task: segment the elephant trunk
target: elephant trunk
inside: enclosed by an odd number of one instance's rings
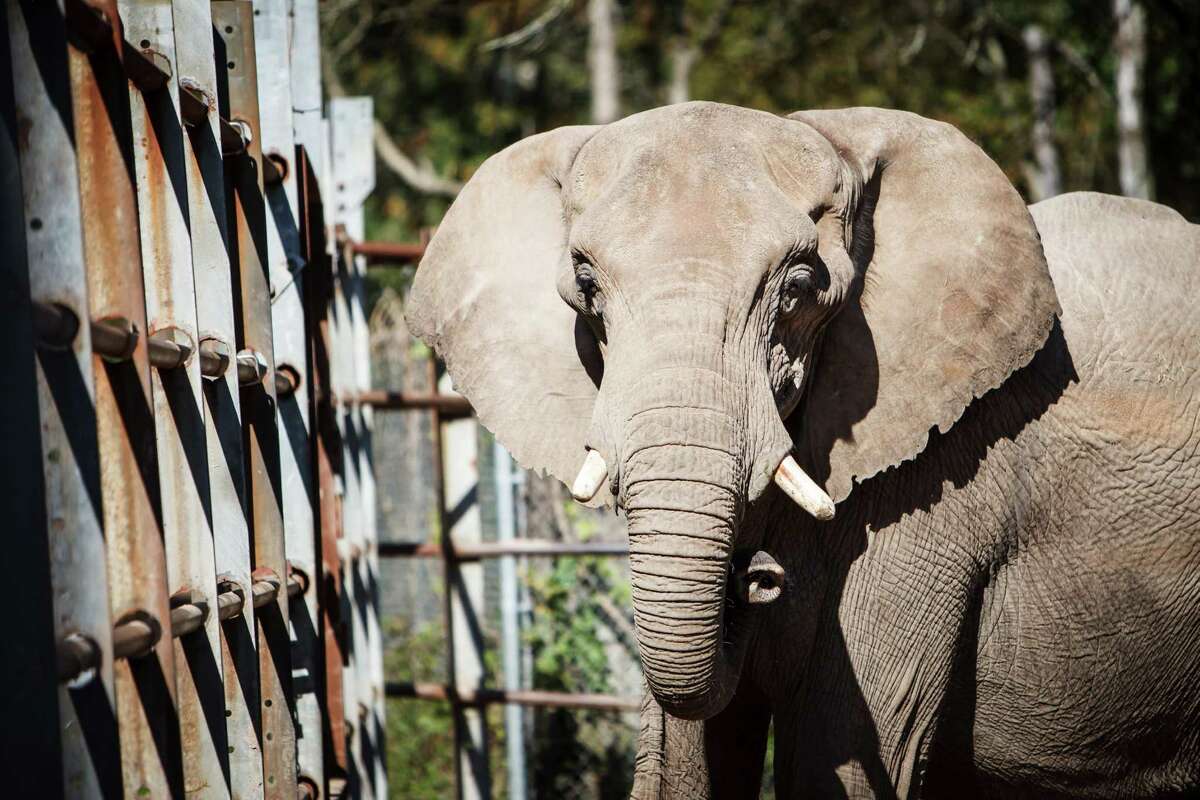
[[[697,719],[710,717],[726,705],[735,687],[734,670],[726,650],[725,609],[730,560],[742,499],[738,490],[741,456],[734,438],[741,427],[702,390],[720,379],[710,370],[696,370],[690,376],[672,375],[669,381],[647,381],[653,386],[698,387],[710,402],[692,396],[691,400],[658,398],[645,402],[628,420],[620,485],[628,520],[633,603],[640,652],[647,684],[662,707],[677,717]]]

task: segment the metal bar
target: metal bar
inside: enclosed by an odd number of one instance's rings
[[[241,390],[247,488],[245,494],[249,512],[255,565],[279,575],[287,575],[282,498],[277,489],[281,482],[279,431],[276,418],[277,411],[270,283],[266,275],[268,212],[259,165],[262,161],[260,126],[253,6],[246,0],[222,0],[211,4],[218,68],[218,106],[222,117],[246,123],[250,136],[244,153],[225,159],[226,195],[231,207],[229,234],[240,313],[237,348],[256,351],[269,379]],[[292,693],[288,598],[278,596],[255,611],[259,650],[261,737],[265,797],[295,799],[297,788],[295,751],[296,743],[291,701]]]
[[[216,605],[216,577],[206,408],[199,360],[191,358],[199,343],[193,246],[197,247],[202,263],[210,256],[203,239],[208,223],[195,197],[206,192],[191,168],[190,137],[186,133],[180,109],[175,21],[171,0],[118,0],[125,35],[139,46],[126,48],[127,68],[138,51],[164,76],[161,83],[138,82],[129,92],[134,134],[133,163],[136,176],[148,339],[175,345],[174,358],[153,364],[152,414],[155,421],[168,585],[174,596],[185,592],[190,601],[209,609]],[[185,786],[205,786],[219,795],[228,796],[228,745],[225,727],[208,723],[224,716],[223,667],[219,622],[214,615],[184,617],[186,625],[199,624],[194,636],[174,638],[179,735]]]
[[[434,483],[439,552],[443,560],[443,629],[446,633],[446,670],[452,707],[455,775],[455,797],[461,800],[464,792],[463,758],[465,734],[459,712],[459,695],[454,667],[456,643],[453,634],[453,601],[449,589],[455,577],[454,567],[456,555],[453,542],[449,531],[447,507],[442,412],[435,407],[430,409],[431,422],[432,454],[431,470]],[[435,392],[439,387],[437,361],[431,356],[427,361],[427,385]]]
[[[139,326],[121,318],[102,318],[89,321],[92,352],[110,362],[126,361],[131,357],[140,339]],[[78,332],[78,320],[70,309],[55,303],[33,302],[34,329],[40,343],[50,347],[65,347],[71,344]],[[150,367],[167,370],[187,366],[193,353],[188,343],[152,336],[147,341]],[[221,341],[207,338],[201,341],[198,356],[203,377],[214,378],[224,375],[231,360]],[[265,376],[266,369],[261,367],[253,353],[242,353],[237,357],[237,376],[242,386],[260,382]],[[298,381],[289,374],[276,374],[276,386],[293,392]]]
[[[203,603],[187,603],[171,608],[170,623],[172,637],[179,638],[190,634],[202,629],[209,616],[209,611],[207,605]]]
[[[456,693],[448,686],[442,684],[389,682],[385,685],[387,697],[439,701],[448,701],[460,706],[482,706],[492,704],[512,704],[530,707],[605,710],[626,712],[640,710],[641,701],[637,697],[602,694],[574,693],[528,690],[514,691],[498,689],[461,690]]]
[[[151,352],[169,344],[160,337],[138,339],[137,332],[147,330],[136,190],[133,180],[134,141],[132,107],[125,74],[130,66],[136,70],[141,58],[121,37],[115,1],[100,0],[89,5],[85,14],[95,19],[95,7],[102,8],[110,28],[93,40],[90,54],[73,55],[73,84],[76,90],[76,148],[89,159],[79,173],[89,289],[89,307],[81,312],[92,321],[93,351],[108,350],[114,357],[93,357],[97,384],[97,430],[102,454],[103,502],[108,552],[108,576],[111,610],[114,619],[113,648],[125,793],[165,791],[183,786],[182,755],[178,741],[177,657],[171,639],[162,637],[161,621],[169,615],[165,548],[163,542],[157,437],[153,416]],[[76,19],[84,15],[79,3],[71,2]],[[125,660],[126,655],[140,656],[138,665]]]
[[[267,263],[271,292],[279,451],[280,490],[282,494],[286,559],[306,574],[315,574],[315,498],[312,485],[310,408],[294,389],[304,382],[308,369],[303,295],[296,281],[305,265],[299,234],[297,184],[290,162],[295,158],[290,43],[292,0],[254,0],[254,30],[259,110],[259,142],[267,212]],[[315,593],[307,593],[289,606],[291,639],[293,706],[296,723],[296,762],[300,784],[324,785],[321,705],[313,678],[317,657],[316,621],[318,612]],[[294,595],[284,594],[284,602]]]
[[[312,124],[313,111],[297,112],[298,132],[315,138],[315,159],[307,142],[298,148],[297,163],[300,182],[301,236],[308,267],[303,286],[309,343],[308,401],[315,434],[312,457],[317,486],[318,515],[316,520],[320,560],[316,593],[319,601],[318,630],[325,658],[318,666],[320,690],[327,727],[324,744],[325,795],[341,795],[349,774],[343,691],[343,628],[341,620],[341,578],[337,547],[341,534],[341,505],[335,482],[335,464],[342,450],[331,389],[331,319],[334,253],[325,217],[319,168],[330,161],[324,154],[328,147],[327,131],[319,120],[320,96],[319,75],[311,74],[312,85],[306,93],[309,104],[315,103],[317,124]],[[310,43],[318,39],[316,0],[303,0],[305,8],[297,8],[297,37],[307,30]]]
[[[240,387],[261,382],[266,372],[255,353],[235,354],[238,322],[235,316],[230,254],[226,247],[228,224],[222,133],[228,122],[220,118],[213,23],[208,0],[172,0],[181,110],[186,126],[185,144],[191,250],[195,273],[196,320],[203,335],[199,345],[208,468],[211,530],[218,593],[215,603],[224,700],[220,715],[226,740],[221,750],[227,764],[229,785],[235,794],[248,800],[262,798],[263,772],[257,732],[259,682],[254,607],[245,605],[243,598],[252,592],[250,538],[243,499],[245,488]],[[221,617],[223,601],[228,614],[236,600],[237,613]]]
[[[130,659],[143,658],[150,654],[151,649],[160,646],[169,649],[170,642],[161,636],[162,628],[155,617],[147,615],[131,618],[119,623],[113,628],[113,659],[124,661]],[[169,731],[172,735],[176,735],[173,731]],[[125,729],[124,723],[122,729],[123,733]]]
[[[417,262],[423,257],[425,250],[425,245],[418,242],[355,241],[347,239],[343,244],[351,255],[360,255],[365,257],[369,263],[389,262],[396,263],[412,263]]]
[[[520,556],[553,557],[603,556],[628,556],[628,544],[620,542],[581,542],[575,543],[522,539],[512,539],[504,541],[455,544],[452,549],[452,558],[457,561],[465,561]],[[407,557],[430,558],[443,557],[446,549],[439,543],[393,542],[380,542],[376,545],[380,558],[403,558]]]
[[[343,403],[368,405],[378,410],[430,410],[435,409],[441,412],[443,419],[453,419],[473,415],[473,409],[465,397],[455,394],[429,394],[382,390],[365,390],[354,393],[348,393],[343,396]]]
[[[360,557],[343,561],[343,592],[349,603],[352,648],[344,685],[346,706],[360,710],[359,724],[355,727],[350,749],[362,779],[357,787],[364,797],[373,798],[384,785],[381,750],[376,744],[382,724],[378,703],[382,698],[382,673],[375,651],[380,642],[370,558]],[[362,204],[374,186],[373,107],[369,97],[339,97],[330,102],[335,223],[360,234],[364,224]],[[374,536],[375,511],[373,474],[370,459],[370,411],[360,406],[345,406],[341,413],[345,493],[343,507],[347,543],[355,553],[365,554]],[[338,355],[335,391],[357,392],[369,387],[369,351],[363,287],[364,265],[352,257],[339,260],[335,292],[338,323],[334,330]]]
[[[505,690],[518,691],[522,688],[521,675],[521,645],[517,564],[513,556],[507,555],[500,560],[501,652],[502,674]],[[498,543],[509,544],[517,540],[513,472],[513,464],[509,453],[498,441],[492,440],[493,476],[496,495],[496,523]],[[511,704],[505,707],[505,742],[509,797],[513,800],[527,799],[524,712],[519,705]]]
[[[42,784],[42,793],[114,797],[122,791],[122,776],[166,794],[177,771],[177,759],[169,752],[160,760],[151,743],[162,719],[156,712],[171,708],[173,687],[151,697],[144,713],[129,671],[113,664],[112,612],[137,602],[126,583],[109,584],[119,556],[134,556],[147,520],[150,535],[157,539],[149,498],[125,507],[110,490],[121,483],[121,472],[133,465],[130,485],[140,487],[136,461],[117,432],[121,417],[103,368],[91,354],[90,330],[83,330],[62,348],[40,347],[35,360],[42,475],[38,502],[44,504],[45,535],[42,539],[50,587],[51,621],[56,641],[65,644],[73,637],[85,637],[97,646],[100,658],[87,678],[57,687],[56,741],[27,731],[29,743],[42,749],[30,766],[61,757],[60,785]],[[68,45],[62,2],[26,3],[9,0],[6,4],[7,37],[4,61],[11,60],[15,115],[21,174],[22,219],[30,299],[67,306],[76,319],[88,317],[91,273],[103,271],[96,259],[105,230],[89,228],[84,212],[102,185],[85,177],[111,178],[112,153],[120,160],[120,132],[128,130],[120,108],[108,111],[101,88],[114,89],[91,66],[119,70],[115,94],[123,94],[125,81],[111,44],[91,61],[86,53]],[[122,168],[113,184],[114,201],[98,204],[113,214],[107,231],[121,238],[132,196]],[[143,585],[166,612],[160,552],[156,570],[150,557]],[[149,388],[135,376],[122,397],[145,403]],[[161,673],[173,684],[170,646],[159,649]],[[123,530],[108,529],[108,542],[101,531],[123,513],[131,513]],[[100,447],[107,449],[103,473],[99,457]],[[78,162],[96,160],[96,172]],[[132,253],[136,265],[137,241],[134,235]],[[36,681],[22,689],[36,692]]]

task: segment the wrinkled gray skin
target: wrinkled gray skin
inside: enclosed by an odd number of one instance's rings
[[[1090,194],[1069,195],[1027,209],[997,167],[954,128],[900,112],[868,109],[804,112],[785,118],[707,102],[649,111],[603,127],[565,128],[525,140],[487,161],[449,211],[419,270],[408,314],[415,332],[437,349],[484,422],[523,463],[570,482],[590,447],[605,457],[610,479],[596,501],[614,500],[628,517],[635,619],[647,686],[634,797],[756,797],[769,720],[774,719],[776,779],[780,797],[1171,796],[1200,788],[1200,311],[1200,233],[1177,214],[1154,204]],[[788,501],[770,477],[788,451],[838,504],[834,521],[820,523]],[[786,574],[778,599],[753,603],[745,568],[755,552],[774,558]]]

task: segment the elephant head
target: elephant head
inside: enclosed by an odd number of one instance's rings
[[[647,684],[662,707],[678,717],[705,718],[721,710],[733,694],[746,645],[743,626],[729,624],[732,557],[746,510],[777,485],[817,519],[826,519],[860,481],[918,455],[933,427],[946,431],[974,398],[999,385],[1041,347],[1059,307],[1037,234],[1024,203],[993,162],[955,128],[907,113],[863,108],[798,113],[788,118],[714,103],[688,103],[648,111],[608,125],[562,128],[525,139],[487,160],[453,203],[418,270],[407,313],[414,332],[435,348],[482,421],[525,467],[548,470],[594,506],[614,498],[628,518],[635,621]],[[810,520],[804,535],[819,535],[828,524]]]

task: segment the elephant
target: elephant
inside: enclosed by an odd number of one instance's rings
[[[1200,229],[1166,206],[1094,193],[1072,193],[1028,207],[996,163],[956,127],[902,111],[868,108],[805,111],[783,116],[710,101],[655,108],[606,125],[563,127],[524,139],[486,160],[451,206],[417,269],[406,312],[410,328],[441,355],[457,389],[520,463],[566,482],[579,502],[613,507],[626,516],[634,619],[646,687],[634,798],[755,797],[760,790],[768,731],[773,725],[775,782],[780,797],[1166,797],[1200,793]]]

